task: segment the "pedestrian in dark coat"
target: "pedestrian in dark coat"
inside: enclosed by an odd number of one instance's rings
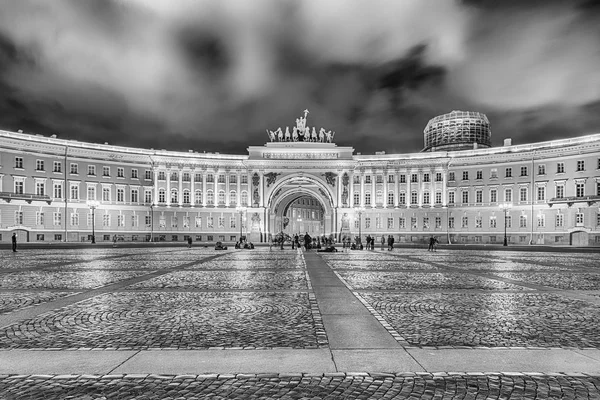
[[[12,238],[12,250],[13,252],[17,252],[17,237],[16,233],[13,233]]]

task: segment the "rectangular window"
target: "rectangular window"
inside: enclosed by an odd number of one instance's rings
[[[206,182],[210,183],[214,183],[214,175],[212,174],[207,174],[206,178]]]
[[[365,193],[365,205],[370,205],[371,203],[371,194],[369,193]]]
[[[429,229],[429,218],[427,217],[423,217],[423,229],[425,230]]]
[[[492,168],[490,171],[490,178],[492,179],[496,179],[498,176],[497,168]]]
[[[455,181],[455,172],[449,172],[449,181]]]
[[[18,169],[23,169],[23,158],[21,157],[15,157],[15,168]]]
[[[418,193],[416,191],[412,191],[414,192],[411,192],[411,205],[417,205],[418,201]]]
[[[103,176],[106,177],[110,177],[110,167],[106,166],[103,166]]]
[[[356,184],[360,184],[360,177],[359,175],[355,175],[354,177],[353,175],[353,183]]]
[[[543,214],[539,214],[537,217],[537,226],[540,227],[545,227],[545,215]]]
[[[62,163],[59,161],[54,161],[53,164],[53,172],[58,172],[58,173],[62,172]]]
[[[435,216],[435,227],[436,229],[440,229],[441,227],[441,217],[437,216],[436,218]]]
[[[520,176],[525,177],[523,176],[528,176],[528,170],[527,166],[522,166],[520,169]]]
[[[152,171],[150,170],[145,170],[145,180],[152,180]]]
[[[178,172],[176,171],[172,171],[170,175],[170,180],[173,181],[177,181],[178,179]]]
[[[19,180],[14,182],[14,193],[17,194],[23,194],[24,192],[24,182],[21,180]]]
[[[564,227],[564,215],[562,214],[557,214],[555,218],[555,225],[558,229],[560,226],[560,228]]]
[[[53,215],[53,225],[56,226],[60,226],[62,223],[62,214],[59,212],[54,212]]]
[[[95,176],[96,174],[96,172],[95,165],[88,165],[88,171],[87,175],[90,176]]]
[[[394,175],[390,174],[388,176],[388,183],[394,183],[395,181]]]
[[[511,167],[507,167],[505,170],[505,177],[508,178],[512,177],[512,169]]]
[[[400,194],[399,192],[399,204],[401,205],[405,205],[406,203],[406,194],[405,192],[401,192]]]
[[[490,202],[492,203],[496,203],[497,201],[497,189],[490,189]]]
[[[119,227],[123,227],[125,226],[124,221],[124,215],[118,215],[117,218],[117,226]]]
[[[442,204],[442,193],[440,192],[436,192],[435,195],[435,204]]]
[[[380,217],[376,217],[375,219],[376,225],[376,229],[382,229],[382,218]]]
[[[416,217],[411,217],[411,229],[418,229],[417,217],[416,219]]]
[[[370,217],[365,217],[365,228],[368,229],[369,229],[371,224],[371,220]]]
[[[62,183],[54,183],[53,186],[53,192],[54,198],[58,199],[62,198]]]
[[[145,223],[146,227],[150,227],[152,224],[152,216],[150,215],[145,215]]]
[[[229,176],[229,182],[232,183],[238,184],[237,183],[237,175],[230,174],[232,175]]]
[[[469,175],[468,171],[463,171],[462,174],[462,179],[465,180],[469,180]]]
[[[103,217],[103,227],[110,227],[110,215],[108,214],[104,214]]]
[[[353,197],[353,204],[356,206],[360,204],[360,193],[356,192],[354,192]]]
[[[71,196],[71,200],[78,200],[79,198],[79,186],[75,184],[71,186],[70,190]]]
[[[106,187],[103,187],[102,192],[102,201],[105,202],[109,202],[110,200],[110,188]]]
[[[213,228],[214,226],[213,221],[213,217],[207,217],[207,227],[209,228]]]
[[[558,162],[557,165],[557,173],[564,173],[564,162]]]
[[[131,226],[134,227],[138,227],[139,216],[137,215],[132,215],[131,218]]]
[[[147,203],[152,203],[152,191],[150,190],[145,190],[144,195],[144,202]]]
[[[37,183],[36,181],[36,195],[43,196],[45,195],[45,183],[43,182],[38,181]]]
[[[171,227],[173,228],[177,228],[178,226],[178,217],[176,216],[172,216],[171,219]]]
[[[44,225],[44,213],[39,211],[37,211],[36,214],[36,225]]]
[[[138,170],[136,169],[132,169],[131,172],[131,178],[134,179],[138,179]]]
[[[508,215],[505,218],[505,223],[507,228],[512,228],[512,216]]]
[[[370,184],[371,182],[371,177],[370,175],[366,175],[365,178],[365,183]]]
[[[596,195],[600,196],[600,181],[597,181],[596,186]]]
[[[442,174],[441,172],[437,172],[436,175],[436,182],[442,182]]]
[[[388,192],[388,196],[387,201],[388,206],[393,206],[394,204],[394,193],[392,192]]]
[[[583,183],[576,183],[576,197],[584,197],[585,188],[585,184]]]
[[[387,229],[390,230],[394,228],[394,221],[393,217],[388,217],[387,220]]]
[[[455,192],[451,191],[452,192],[448,192],[448,204],[454,204],[455,202]]]
[[[483,178],[483,171],[481,170],[477,170],[476,173],[476,179],[478,180],[482,180]]]
[[[469,192],[465,190],[466,191],[462,191],[462,202],[463,204],[467,204],[469,201]]]
[[[507,202],[512,202],[512,189],[505,189],[505,197],[504,201]]]
[[[242,175],[241,178],[241,183],[243,184],[247,184],[248,182],[248,176],[246,175]]]
[[[527,200],[528,189],[525,187],[521,187],[520,190],[520,202],[526,202]]]
[[[405,229],[406,227],[406,219],[402,217],[399,217],[399,229]]]
[[[577,163],[577,171],[584,171],[585,169],[585,161],[583,160],[578,160]]]
[[[576,226],[583,226],[584,222],[584,214],[580,212],[579,212],[575,214],[575,218]]]
[[[538,175],[545,175],[545,165],[538,165]]]
[[[218,175],[218,183],[225,183],[225,175]]]
[[[520,215],[519,220],[519,227],[522,228],[526,228],[527,226],[527,216],[525,215]]]
[[[418,183],[418,174],[411,174],[411,183]]]
[[[118,188],[116,193],[117,195],[117,199],[115,199],[119,202],[123,202],[124,200],[124,189],[120,188]]]
[[[423,182],[430,182],[430,174],[428,173],[424,173],[423,178]]]
[[[70,218],[71,216],[70,223],[71,221],[71,226],[78,226],[79,224],[79,214],[77,213],[71,213]]]
[[[406,175],[402,174],[400,176],[400,183],[406,183]]]
[[[36,171],[44,171],[44,161],[42,160],[36,160]]]
[[[426,191],[423,194],[423,204],[425,205],[429,205],[430,203],[430,192]]]
[[[78,174],[78,164],[74,163],[71,163],[70,166],[70,173],[75,175]]]
[[[131,202],[133,203],[137,203],[138,201],[138,189],[131,189]]]
[[[448,220],[448,228],[453,229],[454,229],[455,226],[454,217],[449,217]]]
[[[476,203],[481,204],[483,201],[483,190],[476,190]]]
[[[379,175],[377,175],[376,178],[376,183],[378,184],[382,184],[383,182],[383,176]]]
[[[158,180],[162,181],[166,180],[166,175],[165,171],[159,171],[158,174]]]
[[[482,218],[481,216],[477,216],[475,222],[475,228],[482,228]]]
[[[537,200],[540,201],[544,201],[545,199],[545,186],[538,186],[537,189]]]
[[[117,170],[117,177],[120,178],[124,178],[124,168],[120,167],[118,167]]]
[[[489,224],[490,228],[496,228],[497,226],[497,220],[496,216],[490,216],[489,220]]]
[[[468,228],[468,218],[467,216],[463,216],[462,218],[462,222],[461,227],[464,228]]]
[[[23,212],[21,211],[15,211],[15,225],[23,225]]]

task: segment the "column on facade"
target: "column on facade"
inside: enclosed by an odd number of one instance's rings
[[[237,206],[241,206],[241,172],[239,171],[238,170],[236,175],[237,177],[236,182],[238,183],[236,184],[237,190],[237,197],[236,195]]]
[[[182,169],[178,169],[178,181],[179,185],[178,194],[178,204],[181,206],[183,203],[183,178],[182,173],[183,173]]]
[[[196,204],[195,200],[196,182],[195,178],[196,176],[196,169],[194,169],[190,171],[190,203],[193,208]],[[191,222],[190,225],[191,227]]]
[[[229,207],[230,205],[230,172],[227,168],[225,171],[225,198],[226,206]]]
[[[206,178],[207,172],[208,171],[204,170],[202,172],[202,205],[205,206],[206,206],[207,196],[207,187]]]
[[[343,171],[338,170],[338,172],[336,180],[337,203],[338,207],[342,207],[343,206],[342,197],[342,177]]]
[[[364,183],[365,177],[364,172],[361,171],[360,174],[360,207],[363,208],[365,207],[365,190],[364,185],[365,187],[365,181]]]
[[[349,175],[349,203],[348,203],[350,207],[355,207],[358,205],[354,204],[354,176],[353,172],[350,172]]]
[[[405,195],[406,199],[406,204],[409,208],[412,204],[412,171],[411,171],[407,169],[406,172],[406,191]]]
[[[384,169],[383,172],[383,206],[386,207],[387,207],[388,199],[387,187],[388,183],[388,176],[387,170]]]
[[[171,170],[169,167],[166,172],[166,204],[169,205],[171,204],[171,183],[170,178]]]
[[[448,188],[447,185],[448,174],[448,170],[445,170],[443,173],[442,188],[442,203],[446,206],[448,206],[447,195]]]
[[[259,205],[260,207],[264,207],[264,171],[260,170],[262,171],[259,171],[259,196],[260,194]]]
[[[373,170],[371,170],[371,208],[375,208],[376,206],[376,172]]]
[[[400,181],[399,176],[399,170],[395,169],[397,170],[394,170],[395,178],[395,189],[394,206],[397,208],[399,205],[399,192],[400,194],[399,187],[400,183],[398,182]]]
[[[158,189],[159,191],[158,184],[158,170],[155,168],[153,172],[154,172],[154,196],[152,204],[157,204],[158,202]],[[102,194],[99,195],[102,196]],[[101,199],[103,198],[101,197],[100,197]]]

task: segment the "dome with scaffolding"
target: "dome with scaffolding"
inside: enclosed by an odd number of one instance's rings
[[[489,120],[485,114],[477,112],[467,111],[455,111],[432,118],[428,123],[424,130],[424,151],[466,150],[481,147],[491,147],[491,132]]]

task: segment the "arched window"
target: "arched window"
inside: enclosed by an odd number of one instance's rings
[[[248,195],[247,191],[242,191],[241,194],[241,205],[243,206],[247,206],[248,204]]]
[[[185,189],[183,192],[183,203],[186,204],[190,204],[190,194],[189,190]]]
[[[160,203],[165,203],[166,201],[166,194],[165,189],[161,188],[160,190],[159,188],[159,192],[158,201]]]
[[[178,193],[177,189],[171,189],[171,203],[178,203]]]
[[[235,190],[231,190],[233,191],[230,191],[229,204],[232,205],[236,205],[237,203],[237,194]]]
[[[218,195],[218,201],[219,205],[224,205],[225,203],[225,191],[223,190],[219,190]]]
[[[195,203],[198,204],[202,204],[202,191],[200,190],[196,190],[195,193]]]
[[[214,205],[214,194],[212,190],[208,190],[207,193],[207,204],[210,205]]]

